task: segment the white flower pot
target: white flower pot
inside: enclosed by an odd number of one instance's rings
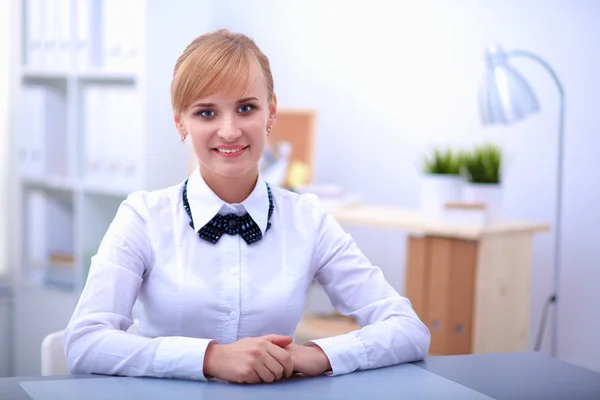
[[[470,203],[480,203],[486,205],[487,222],[490,223],[498,222],[501,218],[502,210],[502,186],[498,184],[468,183],[464,185],[463,194],[464,201]]]
[[[463,181],[460,176],[452,175],[446,175],[426,174],[421,176],[421,211],[424,217],[430,219],[439,219],[443,217],[446,203],[462,201],[462,191]]]

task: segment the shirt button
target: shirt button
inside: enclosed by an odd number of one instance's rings
[[[238,272],[238,268],[231,268],[229,272],[230,272],[231,275],[236,275]]]
[[[230,314],[230,318],[233,320],[235,320],[237,318],[237,314],[235,312],[231,312]]]

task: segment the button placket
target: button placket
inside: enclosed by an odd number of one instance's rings
[[[235,336],[237,336],[237,326],[239,318],[240,291],[240,282],[239,278],[238,269],[235,265],[236,263],[232,261],[229,270],[229,279],[231,282],[231,310],[229,316],[232,322],[235,323]]]
[[[238,267],[240,256],[240,241],[242,241],[241,237],[237,236],[238,237],[229,237],[232,239],[227,242],[230,247],[226,258],[224,268],[227,291],[228,295],[228,299],[227,303],[229,308],[227,316],[228,322],[227,334],[229,342],[233,342],[237,340],[238,336],[240,313],[240,295],[241,297],[240,284],[239,267]]]

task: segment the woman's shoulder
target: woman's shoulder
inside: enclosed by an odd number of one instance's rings
[[[307,216],[310,215],[316,217],[320,216],[323,212],[317,195],[310,193],[299,193],[280,187],[274,187],[272,190],[276,205],[286,212],[292,212],[296,214]]]
[[[141,214],[147,214],[148,212],[171,207],[174,201],[177,201],[181,194],[182,186],[183,182],[168,187],[154,190],[138,190],[130,193],[123,202],[122,204],[131,207]]]

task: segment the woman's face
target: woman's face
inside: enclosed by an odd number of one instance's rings
[[[267,85],[262,72],[258,67],[253,83],[248,92],[242,95],[231,93],[218,92],[197,100],[186,110],[180,115],[175,115],[175,122],[179,129],[184,129],[190,138],[203,176],[214,178],[218,177],[255,179],[258,172],[258,163],[264,151],[267,129],[275,123],[276,103],[276,96],[269,104]]]

